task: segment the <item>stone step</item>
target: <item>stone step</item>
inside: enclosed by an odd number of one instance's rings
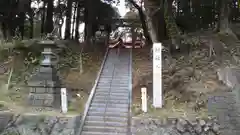
[[[108,99],[93,99],[92,103],[103,103],[116,104],[128,104],[129,102],[129,100],[122,100]]]
[[[99,89],[95,92],[102,93],[111,93],[109,92],[113,93],[117,93],[122,94],[122,93],[127,94],[129,94],[129,90],[118,90],[114,89],[116,90],[112,89]]]
[[[121,76],[122,75],[119,74],[115,75],[111,77],[101,76],[99,79],[99,81],[104,80],[106,80],[111,81],[109,80],[114,81],[129,81],[130,77],[129,76],[125,77],[121,77]]]
[[[122,97],[120,96],[127,97],[129,96],[129,92],[128,91],[124,93],[120,92],[114,92],[116,91],[112,92],[112,91],[109,93],[110,90],[107,90],[107,92],[104,92],[96,91],[95,96],[99,96],[97,95],[102,96],[118,96]]]
[[[114,87],[125,88],[129,88],[129,83],[121,84],[120,84],[116,82],[117,83],[98,83],[98,85],[96,86],[101,87]]]
[[[121,112],[123,113],[109,112],[99,112],[89,111],[88,114],[90,116],[104,116],[105,115],[115,117],[128,117],[129,114],[127,113]]]
[[[127,133],[128,131],[129,130],[125,127],[118,127],[108,126],[104,126],[100,125],[98,126],[84,125],[83,130],[84,131],[91,131],[100,132],[104,132],[119,133]]]
[[[111,88],[112,90],[116,90],[114,89],[119,90],[125,90],[123,89],[127,90],[126,89],[128,90],[130,88],[129,85],[125,84],[124,85],[114,84],[110,85],[112,84],[98,84],[97,87],[98,90],[99,88],[102,89],[107,89]]]
[[[107,75],[107,76],[115,74],[122,74],[124,76],[129,76],[129,73],[127,69],[124,70],[118,69],[115,68],[112,72],[112,70],[104,70],[100,73],[103,75]]]
[[[113,78],[114,77],[116,79],[128,79],[129,77],[129,75],[127,75],[123,76],[119,74],[118,76],[114,75],[116,76],[111,75],[101,74],[101,78]]]
[[[118,122],[127,123],[128,122],[128,118],[122,117],[108,116],[97,116],[87,115],[86,120],[87,121],[105,121],[114,122]]]
[[[105,90],[109,89],[114,90],[123,91],[126,90],[124,91],[129,91],[130,87],[129,86],[127,87],[123,87],[109,86],[97,86],[96,89]]]
[[[109,132],[103,132],[89,131],[82,131],[81,135],[127,135],[127,133],[117,133],[113,132],[115,133]]]
[[[119,79],[121,80],[109,79],[100,79],[98,83],[117,83],[122,84],[129,83],[130,79],[126,80],[123,80]]]
[[[112,126],[123,127],[127,128],[128,124],[129,123],[118,122],[104,121],[85,121],[86,126],[87,125],[96,126],[102,125],[103,126]]]
[[[129,81],[129,78],[121,79],[123,78],[118,79],[120,78],[107,77],[100,77],[99,79],[100,83],[102,81],[108,80],[117,81]]]
[[[129,58],[130,54],[128,49],[124,49],[119,51],[121,55],[118,54],[118,49],[110,49],[108,56],[103,69],[100,76],[96,89],[93,99],[89,108],[81,134],[82,135],[127,135],[129,129],[128,124],[129,120],[129,95],[130,89],[129,84],[131,80],[130,71],[129,66],[130,62]]]
[[[128,103],[129,99],[127,96],[126,98],[120,97],[119,98],[113,97],[97,96],[99,97],[94,97],[94,100],[98,100],[103,101],[104,100],[108,101],[108,99],[110,103],[112,99],[113,100],[118,101],[120,102],[123,101],[127,101]]]
[[[111,103],[105,102],[107,103],[102,103],[92,102],[91,105],[92,106],[105,107],[106,105],[111,106],[116,106],[124,108],[122,107],[127,107],[130,105],[128,103],[124,104]]]
[[[93,106],[89,108],[89,111],[100,112],[108,112],[123,113],[127,113],[129,109],[128,108],[124,108],[110,107],[105,108],[104,106],[104,108],[94,107]]]
[[[98,84],[108,84],[106,85],[111,84],[116,84],[125,85],[129,85],[129,81],[116,81],[110,80],[108,81],[99,81]]]
[[[129,98],[129,96],[125,96],[111,95],[95,95],[94,98],[97,99],[109,99],[122,100],[128,100]]]

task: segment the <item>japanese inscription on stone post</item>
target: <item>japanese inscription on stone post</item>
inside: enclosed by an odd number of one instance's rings
[[[153,46],[153,106],[156,108],[162,108],[162,103],[163,105],[162,100],[162,44],[160,43],[154,43]]]
[[[62,113],[67,113],[68,109],[67,100],[67,93],[66,88],[62,88],[61,91],[61,105]]]

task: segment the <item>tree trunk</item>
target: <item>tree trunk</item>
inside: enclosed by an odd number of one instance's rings
[[[80,2],[75,2],[74,10],[73,21],[72,34],[72,39],[74,39],[74,31],[76,28],[76,23],[75,25],[76,21],[76,13],[77,7],[77,3],[78,3]]]
[[[61,24],[57,26],[59,26],[58,31],[60,37],[62,40],[62,26],[64,22],[62,15],[63,17],[63,13],[61,12],[63,12],[60,6],[61,2],[61,0],[58,0],[58,6],[60,13],[59,11],[59,15],[58,18],[59,16],[59,21],[61,21]],[[59,23],[59,22],[58,21],[58,23]]]
[[[130,3],[138,10],[139,16],[142,26],[145,38],[146,38],[148,44],[151,45],[152,44],[152,40],[149,34],[148,30],[148,26],[146,24],[146,17],[141,7],[137,5],[138,4],[133,1],[133,0],[129,0]]]
[[[1,30],[4,38],[6,41],[8,37],[7,36],[7,26],[5,21],[4,20],[1,24]]]
[[[151,37],[152,42],[155,43],[159,42],[157,32],[155,28],[154,19],[152,17],[148,16],[148,22],[147,20],[148,24],[148,25]]]
[[[14,19],[16,14],[13,12],[11,13],[10,14],[7,21],[8,21],[7,24],[7,30],[8,34],[7,32],[8,38],[8,40],[11,40],[14,35],[15,37],[15,27],[16,29],[15,25],[16,27],[15,23],[15,19]]]
[[[51,33],[53,30],[53,0],[48,0],[47,11],[46,23],[45,30],[46,33]]]
[[[71,31],[71,22],[72,10],[72,6],[73,0],[68,0],[67,4],[66,19],[65,35],[65,39],[70,39]]]
[[[219,32],[222,34],[226,34],[230,35],[236,39],[237,39],[237,37],[233,32],[230,27],[229,17],[230,13],[230,9],[229,5],[231,1],[229,0],[219,0],[220,2],[220,14],[219,12],[220,16],[218,24],[219,22],[218,27],[219,25]]]
[[[5,37],[4,36],[4,32],[2,26],[0,26],[0,41],[3,41]]]
[[[219,23],[219,28],[220,32],[227,33],[228,33],[229,25],[229,19],[228,21],[229,17],[229,9],[230,11],[229,7],[228,3],[229,4],[228,0],[220,0],[220,12],[219,16],[220,14]]]
[[[30,20],[29,18],[30,23],[30,27],[29,38],[32,39],[33,38],[34,28],[33,14],[34,13],[30,13]]]
[[[91,22],[87,22],[89,23],[86,23],[85,27],[86,25],[86,32],[85,30],[86,34],[85,32],[86,38],[87,45],[88,44],[92,45],[91,44],[91,39],[93,35],[93,24]]]
[[[30,18],[29,20],[30,24],[29,38],[32,39],[33,37],[33,33],[34,29],[33,31],[34,27],[34,22],[33,17],[34,17],[33,13],[34,14],[32,9],[31,8],[31,0],[29,0],[29,8],[28,6],[29,9],[28,10]]]
[[[85,24],[85,33],[84,33],[86,37],[86,40],[87,46],[88,44],[91,45],[91,39],[93,35],[93,26],[94,14],[93,10],[94,11],[92,8],[92,0],[87,0],[86,3],[86,8],[87,6],[85,14],[86,15],[85,18],[86,19]]]
[[[139,15],[141,22],[144,34],[144,35],[146,39],[148,44],[151,45],[152,45],[152,41],[153,42],[149,34],[147,25],[146,24],[146,18],[141,8],[139,8],[141,7],[137,8],[139,13]]]
[[[176,45],[176,49],[178,49],[180,46],[181,42],[180,37],[180,33],[181,33],[179,29],[173,16],[172,9],[172,4],[173,0],[164,0],[164,21],[165,19],[166,26],[168,33],[169,38],[171,38],[171,40],[172,44]]]
[[[25,13],[24,12],[20,12],[19,19],[20,19],[20,23],[19,27],[20,25],[19,30],[21,37],[22,41],[23,40],[24,34],[24,29],[25,17]]]
[[[75,35],[75,40],[77,40],[78,42],[79,38],[79,32],[80,18],[80,13],[81,3],[82,2],[78,1],[77,8],[76,22]]]
[[[45,20],[45,11],[46,3],[44,1],[43,6],[42,16],[41,27],[41,35],[43,35],[45,31],[44,32]]]
[[[151,2],[147,0],[144,1],[144,6],[146,10],[147,22],[149,30],[150,36],[152,40],[153,43],[161,42],[162,40],[166,39],[166,30],[165,26],[166,26],[164,19],[163,10],[163,4],[162,4],[159,2]],[[160,8],[151,8],[153,7],[158,7]],[[160,4],[160,7],[159,6]]]
[[[166,28],[166,24],[164,18],[163,8],[161,8],[158,12],[158,13],[153,16],[152,17],[153,28],[156,32],[157,36],[156,39],[157,37],[157,41],[163,42],[161,41],[168,39]]]

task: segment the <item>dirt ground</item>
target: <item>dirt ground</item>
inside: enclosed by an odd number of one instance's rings
[[[229,39],[232,43],[234,41],[228,37],[224,36],[220,36],[215,34],[208,35],[204,34],[198,34],[197,37],[200,39],[198,45],[192,48],[191,53],[188,55],[184,54],[173,57],[167,57],[163,62],[163,81],[164,102],[163,100],[164,105],[162,109],[156,109],[152,107],[152,62],[150,54],[150,47],[146,48],[138,49],[133,50],[133,111],[135,116],[144,117],[171,117],[177,118],[184,117],[188,119],[199,117],[200,118],[204,118],[208,117],[207,106],[207,101],[208,95],[220,90],[227,90],[226,86],[219,82],[216,73],[218,68],[223,66],[237,64],[233,62],[232,54],[231,56],[228,50],[234,50],[232,46],[228,46],[229,42],[228,41]],[[207,40],[213,40],[213,44],[219,45],[220,43],[227,46],[223,51],[222,55],[220,60],[218,55],[210,57],[209,50],[209,46],[210,42]],[[148,113],[141,112],[141,86],[145,86],[143,85],[147,86],[148,102]],[[218,38],[207,38],[207,37],[214,36]],[[194,34],[194,39],[196,36]],[[233,47],[237,48],[238,46]]]
[[[72,100],[72,104],[70,104],[69,109],[69,111],[78,112],[83,112],[84,110],[85,104],[91,91],[98,73],[100,69],[101,64],[106,50],[104,49],[97,49],[94,51],[88,51],[83,54],[83,67],[84,71],[83,74],[80,75],[79,69],[77,68],[70,69],[70,71],[64,76],[65,80],[64,79],[65,84],[70,91],[71,89]]]
[[[100,46],[93,50],[89,49],[83,52],[83,72],[84,73],[80,74],[79,65],[79,56],[82,45],[77,44],[69,41],[66,45],[68,49],[66,49],[64,53],[60,54],[60,61],[57,67],[59,72],[60,77],[63,84],[67,89],[70,98],[69,107],[69,114],[78,114],[83,112],[85,103],[91,90],[95,80],[105,53],[105,49],[100,49]],[[15,58],[14,63],[11,59],[12,57],[9,51],[4,51],[6,55],[1,55],[1,63],[4,63],[0,71],[0,84],[1,88],[0,103],[0,110],[11,111],[19,113],[56,113],[60,110],[56,110],[31,107],[27,105],[27,98],[29,90],[25,82],[30,78],[29,75],[31,75],[38,66],[39,65],[29,64],[28,68],[23,62],[26,57],[21,51]],[[6,89],[6,85],[8,81],[9,72],[12,67],[14,67],[11,79],[11,84],[8,90]],[[7,71],[4,73],[2,72]]]
[[[150,49],[146,48],[135,50],[134,49],[133,58],[134,63],[133,66],[134,70],[133,75],[133,111],[135,115],[135,116],[146,117],[175,117],[173,118],[185,116],[186,117],[191,117],[188,115],[192,115],[192,117],[205,115],[200,113],[206,113],[206,110],[202,109],[200,110],[202,111],[195,112],[193,108],[195,102],[193,101],[189,102],[191,103],[186,103],[192,96],[196,96],[190,92],[185,92],[187,91],[182,92],[178,87],[173,88],[169,88],[163,87],[164,95],[164,105],[163,109],[154,109],[152,105],[153,94],[152,87],[152,61],[149,57],[149,55]],[[148,113],[142,113],[141,110],[141,86],[147,86],[148,102]],[[171,83],[182,83],[177,81],[181,80],[180,79],[178,80],[172,76],[170,77],[166,77],[163,81],[163,85],[167,85]],[[179,100],[184,100],[180,102],[175,99],[179,98]],[[168,84],[164,83],[166,80]],[[204,89],[207,93],[208,91]],[[175,81],[176,82],[171,82],[171,81]]]

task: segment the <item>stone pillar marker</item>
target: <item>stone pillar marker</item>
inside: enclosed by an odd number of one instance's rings
[[[53,53],[52,49],[56,47],[55,42],[50,40],[45,40],[38,43],[44,46],[44,49],[42,53],[44,57],[43,61],[41,63],[39,70],[39,72],[32,77],[28,82],[28,86],[30,87],[30,92],[28,98],[28,103],[33,106],[42,107],[49,107],[60,108],[61,101],[60,90],[61,83],[56,70],[54,66],[58,61],[58,56],[54,53]],[[54,60],[53,62],[54,56],[56,60]]]
[[[147,101],[147,88],[146,87],[142,87],[141,89],[141,93],[142,105],[142,111],[146,113],[147,111],[147,104],[148,106]]]
[[[66,88],[62,88],[61,91],[61,109],[62,113],[67,113],[68,109],[68,105],[67,102],[68,104],[67,96],[67,92]]]
[[[154,43],[153,46],[153,106],[156,108],[162,108],[163,104],[162,86],[162,44],[160,43]]]

